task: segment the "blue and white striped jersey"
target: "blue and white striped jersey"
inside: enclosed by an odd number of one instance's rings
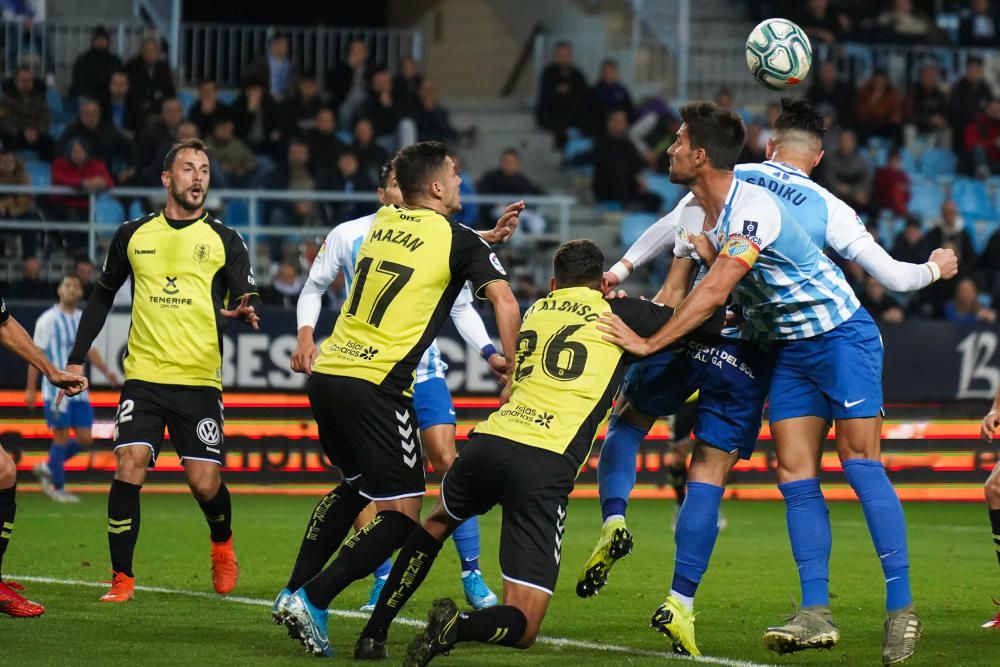
[[[71,313],[67,313],[55,305],[42,313],[35,324],[33,339],[35,344],[44,351],[47,358],[58,368],[65,368],[73,346],[82,313],[81,309],[76,309]],[[42,400],[49,403],[54,403],[59,390],[43,377],[42,382]],[[75,396],[65,396],[62,401],[89,401],[89,392],[85,391]]]

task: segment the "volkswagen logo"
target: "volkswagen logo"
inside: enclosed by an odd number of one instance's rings
[[[199,439],[205,444],[211,446],[219,445],[221,438],[221,433],[218,422],[211,418],[204,418],[197,425],[196,432]]]

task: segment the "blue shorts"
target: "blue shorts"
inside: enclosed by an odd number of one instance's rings
[[[728,341],[712,345],[689,340],[683,350],[661,352],[635,364],[627,373],[623,389],[624,396],[636,410],[650,416],[674,415],[696,390],[700,390],[694,428],[697,439],[726,452],[738,451],[740,458],[748,459],[755,449],[761,425],[761,418],[770,380],[772,361],[771,354],[755,344],[742,341]]]
[[[58,406],[49,401],[45,401],[43,409],[47,426],[51,429],[74,428],[91,428],[94,420],[92,406],[88,400],[68,400],[64,399]]]
[[[829,422],[840,419],[875,417],[882,414],[883,400],[882,385],[883,347],[880,333],[874,321],[864,308],[859,308],[850,318],[832,330],[807,339],[780,342],[776,344],[776,361],[770,389],[769,422],[805,416],[818,416]]]
[[[435,377],[414,385],[413,401],[419,429],[423,430],[441,424],[456,425],[456,414],[452,402],[450,392],[444,379]]]

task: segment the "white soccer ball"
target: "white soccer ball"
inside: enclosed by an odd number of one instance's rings
[[[812,62],[812,51],[810,42],[804,31],[794,23],[788,20],[779,18],[770,18],[759,23],[751,32],[746,43],[745,52],[748,68],[756,80],[769,89],[781,91],[801,83],[809,73]]]

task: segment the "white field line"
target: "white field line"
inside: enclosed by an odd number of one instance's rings
[[[610,653],[678,660],[702,664],[720,665],[726,667],[777,667],[769,664],[721,657],[703,656],[698,657],[682,656],[668,652],[637,648],[627,646],[556,637],[538,636],[538,643],[559,647],[579,648]],[[248,605],[269,607],[273,604],[273,600],[236,596],[222,596],[209,592],[137,585],[134,589],[146,592],[168,594]],[[9,574],[4,576],[9,580],[58,585],[106,588],[108,584],[99,582],[28,575],[19,575]],[[330,609],[329,613],[337,617],[366,620],[370,617],[368,613],[351,610]],[[393,623],[415,627],[424,627],[425,621],[409,618],[399,617]]]

